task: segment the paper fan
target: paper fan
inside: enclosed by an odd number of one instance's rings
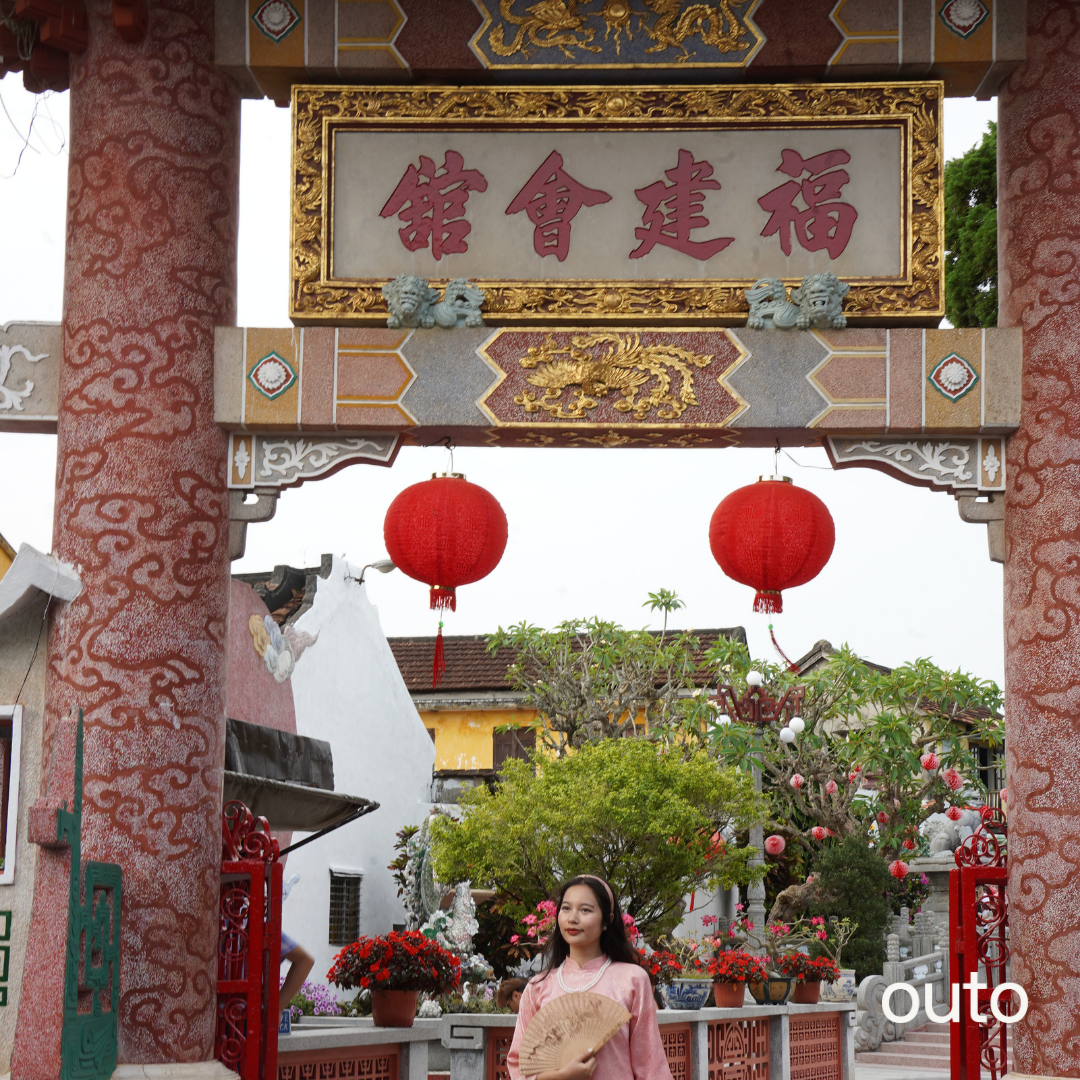
[[[530,1021],[523,1034],[519,1059],[522,1075],[532,1076],[545,1071],[558,1069],[589,1049],[598,1050],[608,1041],[631,1019],[631,1015],[621,1004],[603,995],[587,992],[560,996],[542,1007]]]

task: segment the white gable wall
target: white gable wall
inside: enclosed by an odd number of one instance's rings
[[[383,934],[405,918],[388,863],[393,859],[396,834],[406,824],[419,824],[428,813],[434,746],[412,702],[382,630],[376,609],[367,598],[366,587],[355,584],[361,570],[335,557],[330,577],[319,580],[313,606],[294,625],[319,639],[302,653],[291,677],[298,734],[328,740],[333,752],[335,790],[378,801],[381,808],[288,855],[284,877],[302,874],[283,906],[283,929],[316,958],[309,980],[323,982],[339,946],[328,944],[330,869],[362,872],[360,933]],[[293,843],[305,835],[296,832]]]

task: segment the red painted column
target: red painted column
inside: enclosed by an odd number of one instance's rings
[[[89,0],[89,49],[72,63],[67,241],[54,550],[80,567],[85,591],[50,628],[45,754],[59,719],[81,706],[86,723],[83,855],[123,866],[119,1062],[198,1062],[213,1056],[229,563],[227,555],[226,439],[213,421],[213,327],[234,324],[240,115],[238,95],[213,66],[213,0],[150,0],[148,33],[140,44],[126,44],[113,28],[111,0]],[[58,1076],[67,904],[67,856],[41,850],[13,1065],[17,1080]]]
[[[1015,1031],[1016,1071],[1022,1074],[1080,1078],[1080,4],[1073,0],[1028,0],[1027,60],[1001,91],[999,102],[999,204],[1000,324],[1024,327],[1023,426],[1009,442],[1007,459],[1005,605],[1007,767],[1009,796],[1009,887],[1012,976],[1028,992],[1031,1010]]]

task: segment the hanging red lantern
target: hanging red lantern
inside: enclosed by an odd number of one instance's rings
[[[782,591],[808,582],[818,574],[831,556],[835,538],[834,522],[824,503],[809,491],[794,486],[788,477],[770,476],[730,493],[715,510],[710,523],[709,539],[713,556],[727,576],[756,590],[753,608],[755,612],[778,613],[782,611]]]
[[[384,523],[384,539],[387,551],[396,566],[407,575],[430,586],[431,610],[456,609],[456,587],[485,578],[500,561],[506,545],[508,530],[506,516],[497,500],[484,488],[466,481],[463,475],[450,473],[410,486],[399,494],[390,505]],[[444,666],[442,625],[440,621],[433,664],[433,686],[437,685]]]

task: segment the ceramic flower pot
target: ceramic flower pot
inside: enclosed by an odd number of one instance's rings
[[[790,997],[795,980],[786,976],[770,975],[766,982],[750,982],[749,987],[752,996],[758,1004],[785,1004]]]
[[[372,1018],[376,1027],[412,1027],[416,1012],[419,991],[406,990],[371,990]]]
[[[857,985],[855,977],[855,968],[841,969],[841,977],[835,983],[822,983],[820,1001],[834,1003],[853,1001],[857,993]]]
[[[746,982],[722,982],[718,981],[713,983],[713,995],[715,1008],[733,1008],[742,1007],[744,1003]]]
[[[821,985],[821,981],[800,981],[795,986],[792,998],[793,1002],[799,1004],[817,1004],[819,1000]]]
[[[672,980],[670,984],[662,987],[662,993],[668,1009],[698,1010],[702,1008],[709,995],[713,985],[712,980],[708,978],[677,978]]]

